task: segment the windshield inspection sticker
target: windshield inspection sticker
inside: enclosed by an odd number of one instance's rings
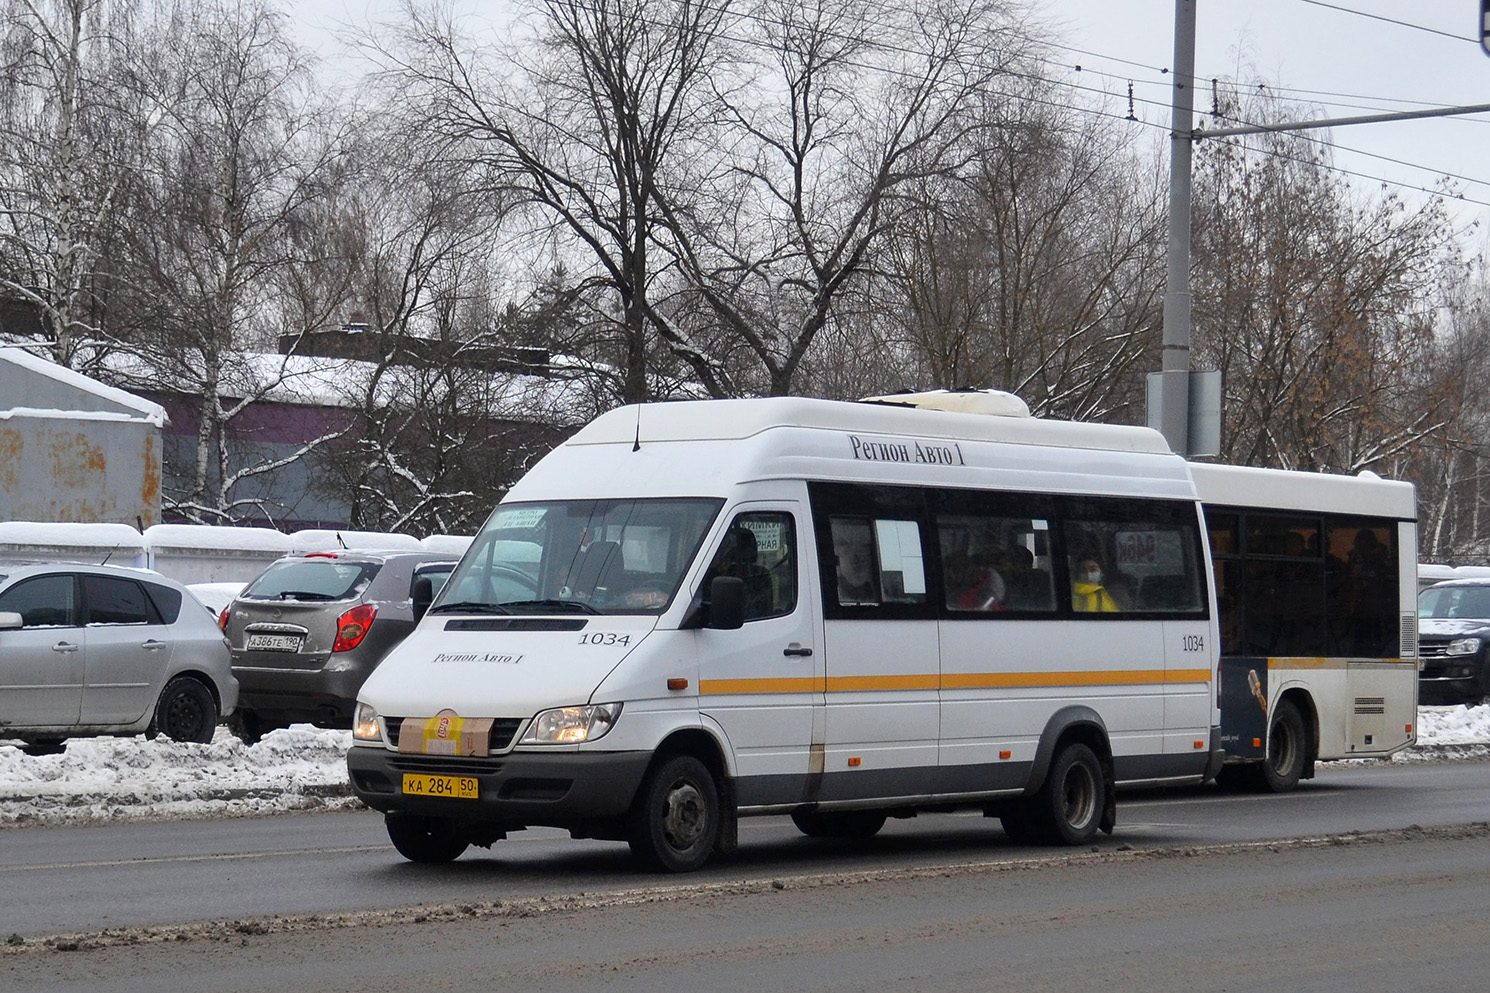
[[[518,664],[523,658],[523,654],[486,653],[437,653],[431,660],[435,663],[477,663]]]

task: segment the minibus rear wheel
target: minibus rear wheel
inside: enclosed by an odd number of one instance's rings
[[[702,762],[690,755],[675,755],[660,762],[643,781],[630,816],[628,843],[634,855],[651,868],[672,872],[687,872],[701,867],[713,852],[720,833],[720,798],[714,777]]]
[[[385,825],[391,841],[400,854],[412,862],[431,864],[447,863],[459,857],[468,847],[469,841],[453,822],[446,819],[388,812],[385,816]]]
[[[808,837],[854,840],[870,839],[881,830],[887,819],[886,813],[874,811],[841,811],[821,813],[792,812],[791,817],[796,827]]]
[[[1085,744],[1071,743],[1063,748],[1052,763],[1048,776],[1037,793],[1029,799],[1031,818],[1040,838],[1045,844],[1074,846],[1089,843],[1098,831],[1106,802],[1106,783],[1100,762],[1094,752]]]

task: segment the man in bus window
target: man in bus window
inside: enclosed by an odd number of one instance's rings
[[[1115,600],[1102,584],[1104,577],[1099,563],[1090,558],[1084,558],[1078,562],[1072,576],[1072,601],[1073,609],[1078,612],[1118,612],[1119,608]]]
[[[832,524],[833,544],[835,554],[839,604],[878,603],[879,599],[873,573],[874,569],[873,554],[870,545],[870,532],[867,524],[853,521],[834,520]]]

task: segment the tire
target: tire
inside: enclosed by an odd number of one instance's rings
[[[219,717],[215,700],[210,690],[199,681],[186,675],[169,680],[159,699],[152,727],[154,731],[176,741],[203,743],[210,743],[215,733]]]
[[[701,867],[713,853],[721,829],[718,790],[713,776],[705,765],[694,757],[683,755],[664,760],[651,771],[643,782],[630,815],[628,842],[633,854],[650,868],[670,872],[689,872]]]
[[[1040,833],[1033,821],[1028,805],[1023,801],[1011,801],[999,815],[1000,823],[1006,836],[1015,844],[1024,845],[1037,844],[1040,840]]]
[[[1074,743],[1066,746],[1055,758],[1045,781],[1035,795],[1028,800],[1031,824],[1039,840],[1045,844],[1073,846],[1088,844],[1099,830],[1107,799],[1107,785],[1101,765],[1094,752],[1084,744]]]
[[[1267,755],[1261,765],[1261,784],[1265,791],[1277,793],[1288,792],[1296,787],[1302,775],[1308,754],[1308,742],[1304,718],[1296,705],[1288,700],[1281,700],[1276,708],[1269,728]]]
[[[256,712],[250,711],[237,710],[227,719],[227,726],[232,733],[246,744],[251,746],[257,744],[268,731],[274,730],[274,726],[260,717]]]
[[[399,853],[412,862],[424,864],[441,864],[453,861],[465,851],[469,844],[467,837],[451,821],[439,818],[390,813],[385,815],[385,826],[392,843]]]
[[[808,837],[850,840],[866,840],[873,837],[881,830],[888,816],[878,811],[844,811],[840,812],[792,812],[791,818],[796,827]]]

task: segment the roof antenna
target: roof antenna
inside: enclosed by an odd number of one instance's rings
[[[99,564],[101,566],[106,565],[112,557],[122,546],[122,542],[115,545]]]
[[[337,531],[335,536],[339,545],[343,550],[347,550],[347,546],[340,532],[341,531]]]
[[[633,452],[640,450],[640,431],[641,405],[638,403],[636,413],[636,427],[635,438],[633,448]]]

